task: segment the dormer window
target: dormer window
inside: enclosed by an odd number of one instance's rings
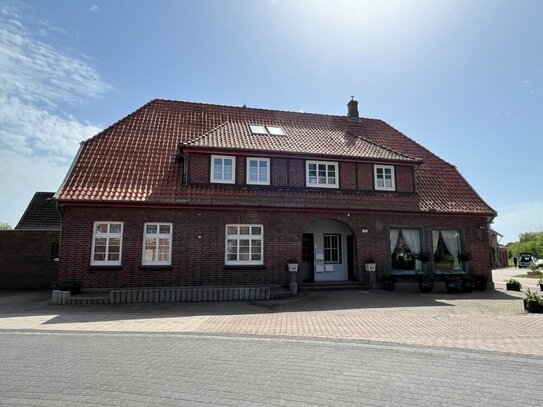
[[[333,188],[339,188],[338,175],[338,162],[316,161],[306,161],[306,186],[310,187]]]
[[[395,183],[394,168],[393,166],[379,165],[374,165],[374,176],[375,188],[376,190],[391,191],[395,191]]]
[[[229,156],[211,155],[211,182],[214,183],[228,183],[232,184],[235,183],[235,156]]]
[[[257,135],[263,135],[280,136],[284,136],[285,134],[281,127],[275,126],[252,125],[251,125],[249,125],[252,134]]]

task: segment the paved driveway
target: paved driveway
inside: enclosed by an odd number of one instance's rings
[[[375,291],[343,291],[303,293],[296,297],[280,301],[153,304],[137,304],[78,306],[54,306],[49,304],[49,293],[0,293],[0,330],[76,331],[93,332],[179,332],[208,334],[327,338],[455,348],[486,350],[529,355],[543,355],[543,314],[527,314],[523,309],[520,294],[494,291],[478,293],[451,295],[440,293],[423,294],[416,292],[387,292]]]

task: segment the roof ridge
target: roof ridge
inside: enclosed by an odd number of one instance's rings
[[[152,100],[154,101],[161,102],[186,104],[208,106],[213,107],[229,108],[234,109],[248,109],[269,112],[286,113],[298,115],[309,115],[329,117],[348,119],[346,115],[335,115],[322,113],[310,112],[304,112],[289,110],[271,109],[267,108],[249,107],[245,105],[241,106],[226,105],[210,103],[185,101],[181,100],[167,99],[157,98]],[[360,120],[380,120],[380,119],[365,117],[361,117]]]

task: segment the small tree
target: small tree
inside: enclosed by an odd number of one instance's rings
[[[11,225],[5,222],[0,221],[0,230],[11,230],[13,229]]]

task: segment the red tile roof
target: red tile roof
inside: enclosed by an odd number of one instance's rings
[[[319,207],[349,207],[365,209],[379,209],[483,214],[492,216],[495,212],[477,194],[455,168],[381,120],[370,119],[350,120],[345,116],[336,116],[162,100],[153,100],[84,143],[71,171],[56,197],[63,201],[97,200],[104,201],[142,201],[172,203],[183,200],[194,203]],[[390,160],[416,164],[417,193],[410,196],[386,193],[340,194],[336,191],[301,192],[292,190],[274,191],[250,191],[218,186],[183,186],[180,168],[175,156],[180,145],[205,148],[214,147],[334,155],[375,160]],[[248,124],[274,125],[282,127],[287,136],[250,135]]]
[[[224,122],[216,128],[206,133],[201,137],[182,143],[186,147],[202,147],[241,150],[255,150],[336,156],[370,159],[374,161],[379,160],[412,161],[416,162],[421,161],[379,146],[353,134],[346,129],[340,129],[327,123],[316,125],[309,123],[302,124],[294,122],[284,123],[281,127],[285,135],[281,136],[257,134],[252,134],[248,122]]]

